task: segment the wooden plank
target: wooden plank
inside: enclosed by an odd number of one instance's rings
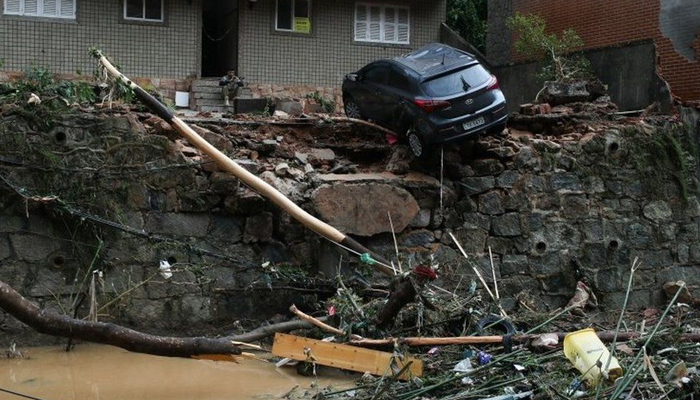
[[[402,380],[407,380],[413,377],[421,377],[423,372],[423,364],[421,360],[414,357],[406,357],[400,359],[391,353],[362,348],[343,344],[331,343],[280,333],[276,333],[272,349],[272,354],[279,357],[288,358],[300,361],[308,361],[309,357],[313,357],[314,362],[321,365],[364,373],[365,372],[380,376],[385,374],[389,376],[399,372],[407,363],[412,362],[408,370],[398,378]],[[392,368],[388,368],[391,364]]]

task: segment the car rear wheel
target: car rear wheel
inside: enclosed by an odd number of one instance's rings
[[[359,107],[355,101],[351,97],[347,97],[344,101],[344,109],[345,113],[348,118],[360,119],[364,119],[361,112]]]
[[[410,148],[415,157],[423,157],[426,152],[426,145],[423,139],[414,129],[410,129],[407,134],[407,140]]]

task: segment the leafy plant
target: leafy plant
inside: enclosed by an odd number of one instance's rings
[[[38,67],[34,66],[25,70],[24,76],[18,80],[4,84],[0,89],[0,93],[4,95],[3,100],[14,102],[24,103],[32,93],[39,97],[42,101],[41,106],[51,109],[60,109],[68,106],[74,103],[89,103],[94,102],[96,96],[92,84],[84,81],[70,81],[56,80],[48,67]]]
[[[480,51],[485,51],[486,32],[487,22],[487,0],[447,0],[447,7],[446,24]]]
[[[541,16],[533,14],[525,15],[517,13],[508,19],[507,24],[516,34],[517,39],[514,43],[515,51],[522,55],[549,62],[543,69],[540,78],[564,83],[582,79],[588,79],[593,76],[592,69],[589,61],[582,54],[572,54],[583,47],[584,42],[574,29],[567,29],[559,35],[552,33],[546,33],[546,22]]]
[[[335,101],[325,99],[318,91],[313,92],[315,93],[310,93],[305,96],[306,98],[314,100],[321,108],[325,113],[333,113],[335,110]]]

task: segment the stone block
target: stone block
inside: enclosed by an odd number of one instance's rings
[[[506,211],[503,205],[503,195],[498,191],[494,190],[481,195],[478,197],[479,211],[482,213],[490,215],[495,215],[502,214]]]
[[[494,235],[501,236],[517,236],[523,233],[522,232],[520,222],[520,217],[519,213],[512,212],[514,213],[507,213],[503,215],[493,217],[492,222],[492,228]]]
[[[430,225],[431,213],[431,209],[421,209],[409,224],[410,227],[415,228],[425,228]]]
[[[246,243],[270,241],[273,233],[273,215],[268,212],[262,212],[262,213],[249,217],[246,220],[243,237],[243,241]]]
[[[462,215],[463,227],[470,229],[481,229],[487,232],[491,230],[491,218],[483,214],[479,213],[466,213]]]
[[[0,235],[0,261],[9,258],[12,254],[11,247],[9,243],[8,239],[9,238],[4,235]]]
[[[573,220],[581,219],[587,217],[590,210],[590,206],[588,198],[586,195],[563,195],[562,198],[562,213],[564,217]]]
[[[585,242],[594,243],[599,243],[603,242],[604,238],[604,223],[602,220],[594,219],[585,220],[580,222],[581,229],[583,233]]]
[[[514,248],[514,244],[513,239],[509,238],[489,236],[487,240],[487,247],[491,249],[492,253],[497,254],[505,254],[512,253]]]
[[[228,173],[224,172],[212,172],[209,179],[210,189],[214,193],[225,194],[229,194],[236,193],[240,184],[238,178]]]
[[[666,282],[681,280],[692,286],[696,285],[700,285],[700,274],[697,273],[697,266],[681,266],[676,265],[660,270],[657,275],[659,284],[661,285]],[[691,293],[697,297],[699,293]]]
[[[465,193],[469,196],[482,193],[494,188],[495,186],[495,178],[492,176],[487,176],[485,177],[469,177],[461,179],[461,183]]]
[[[13,233],[23,229],[27,226],[27,222],[25,218],[20,217],[16,216],[0,216],[0,233]]]
[[[435,241],[435,236],[432,231],[422,229],[409,232],[401,236],[398,240],[400,246],[409,248],[416,247],[427,247]]]
[[[526,194],[520,191],[514,190],[504,192],[505,196],[503,198],[503,205],[506,211],[525,211],[531,209],[531,204],[529,203],[529,199]]]
[[[60,249],[60,245],[56,239],[41,236],[13,234],[14,235],[10,235],[10,242],[14,250],[14,254],[21,260],[32,262],[45,261],[51,254]]]
[[[515,158],[514,162],[514,166],[516,170],[523,171],[534,170],[538,170],[540,165],[540,160],[538,155],[535,150],[529,147],[521,147],[518,152]]]
[[[473,161],[470,165],[477,176],[491,176],[498,175],[504,171],[505,169],[504,165],[499,160],[495,159],[482,159]]]
[[[671,208],[667,202],[662,200],[658,200],[646,204],[643,208],[643,215],[648,219],[656,223],[660,223],[670,221],[673,215]]]
[[[528,257],[524,255],[512,255],[506,254],[502,256],[501,269],[501,276],[506,276],[522,274],[527,274],[529,271],[529,264]]]
[[[150,233],[155,233],[188,237],[201,237],[206,236],[210,222],[208,214],[160,213],[151,213],[147,216],[146,227],[146,231]]]
[[[495,183],[497,187],[502,188],[513,188],[517,182],[521,179],[522,175],[519,172],[511,170],[506,170],[497,177]]]
[[[230,243],[236,243],[242,240],[242,222],[239,218],[220,215],[213,215],[211,218],[211,222],[209,234],[212,238],[224,240]]]
[[[285,99],[280,99],[275,102],[275,111],[282,111],[292,116],[300,116],[303,112],[303,107],[301,103],[293,100]]]
[[[614,292],[622,289],[620,278],[619,270],[616,268],[609,268],[603,269],[597,271],[595,279],[595,285],[597,289],[603,292]]]
[[[488,234],[485,230],[477,229],[457,228],[454,233],[455,237],[468,255],[483,253],[486,246],[486,241]]]
[[[576,174],[570,173],[555,173],[550,176],[550,183],[552,190],[557,191],[582,191],[582,186],[580,180]]]

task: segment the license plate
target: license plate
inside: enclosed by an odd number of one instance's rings
[[[485,121],[484,117],[479,117],[479,118],[466,122],[462,125],[465,131],[481,125],[485,123]]]

